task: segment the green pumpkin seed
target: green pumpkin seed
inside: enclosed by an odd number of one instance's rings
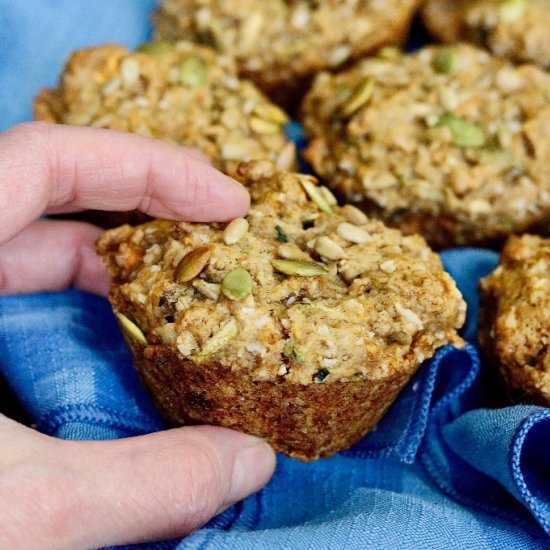
[[[228,273],[223,280],[221,288],[223,294],[228,298],[235,301],[242,300],[252,293],[253,285],[253,281],[251,275],[245,270],[241,268],[236,268]]]
[[[287,275],[294,276],[294,275],[307,277],[310,276],[320,276],[328,273],[327,269],[322,265],[318,263],[310,261],[294,259],[277,259],[270,261],[275,269],[280,272]]]
[[[174,281],[178,283],[185,283],[190,281],[197,277],[207,265],[211,257],[212,253],[211,247],[203,246],[189,252],[179,261],[174,273]]]
[[[191,55],[184,58],[181,62],[179,68],[179,80],[182,85],[191,88],[198,86],[204,83],[207,77],[208,68],[206,63],[202,57],[195,55]]]
[[[453,48],[447,47],[442,47],[437,49],[436,49],[432,57],[431,64],[434,71],[443,74],[449,74],[455,72],[459,65],[460,58],[457,52]]]
[[[369,101],[372,95],[374,88],[374,80],[370,77],[363,80],[354,90],[349,98],[341,107],[341,115],[348,118]]]
[[[401,51],[399,48],[392,46],[388,46],[380,48],[377,53],[377,57],[384,60],[394,60],[398,59],[401,55]]]
[[[152,42],[150,43],[144,43],[139,46],[136,50],[136,52],[145,54],[153,56],[161,55],[170,51],[174,48],[170,43],[166,42]]]
[[[441,126],[446,126],[451,132],[453,145],[460,147],[480,147],[484,145],[486,140],[484,130],[477,124],[461,118],[455,117],[451,115],[444,115],[439,118],[438,125]]]
[[[310,198],[319,208],[322,211],[329,214],[333,212],[331,206],[317,186],[308,178],[304,176],[300,177],[300,182],[306,192]]]
[[[520,18],[524,14],[526,7],[526,0],[500,0],[499,2],[498,9],[500,21],[505,22],[512,22]]]
[[[127,317],[123,314],[118,312],[113,312],[124,334],[131,339],[135,340],[138,343],[143,346],[147,346],[148,342],[144,334],[140,328],[133,322]]]

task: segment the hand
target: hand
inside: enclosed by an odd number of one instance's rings
[[[186,427],[144,436],[112,441],[73,442],[53,439],[0,416],[0,548],[87,548],[183,536],[206,522],[219,511],[263,487],[272,474],[275,462],[273,451],[261,440],[220,427]],[[192,221],[225,221],[244,214],[248,206],[249,196],[240,185],[212,168],[201,154],[142,137],[102,130],[33,123],[18,126],[0,135],[0,292],[7,293],[62,289],[74,284],[92,292],[107,293],[108,278],[92,247],[101,230],[80,222],[36,220],[44,213],[73,212],[81,209],[126,210],[139,209],[153,216]]]

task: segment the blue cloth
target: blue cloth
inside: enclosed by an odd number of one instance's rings
[[[498,257],[493,252],[475,249],[457,249],[444,252],[441,257],[468,301],[469,313],[463,333],[469,344],[461,351],[446,346],[420,369],[377,428],[355,446],[332,457],[308,465],[281,456],[273,479],[264,490],[231,508],[183,540],[141,545],[140,548],[225,549],[387,548],[450,549],[550,548],[550,410],[525,405],[494,410],[486,408],[486,391],[481,382],[479,357],[475,345],[478,279],[492,270]],[[106,300],[75,290],[64,292],[0,298],[0,368],[42,432],[66,439],[113,439],[163,429],[163,424],[137,379]],[[0,0],[0,129],[30,118],[29,100],[41,85],[51,85],[67,52],[74,47],[115,40],[132,46],[146,39],[150,32],[148,18],[153,2],[146,0]]]

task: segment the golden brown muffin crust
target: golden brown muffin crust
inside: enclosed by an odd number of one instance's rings
[[[481,310],[478,333],[480,344],[488,360],[498,372],[512,399],[550,406],[550,330],[549,326],[550,312],[550,240],[531,235],[524,235],[520,237],[511,237],[504,248],[497,269],[480,281]]]

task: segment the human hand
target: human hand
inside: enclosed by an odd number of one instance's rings
[[[183,535],[207,522],[215,513],[258,490],[271,476],[275,462],[273,451],[261,440],[220,427],[187,427],[139,437],[113,441],[74,442],[54,439],[22,426],[0,415],[0,548],[87,548],[169,538]],[[130,211],[136,208],[154,216],[192,221],[225,221],[244,214],[249,198],[241,186],[208,165],[201,154],[145,138],[102,130],[32,123],[16,127],[0,135],[0,292],[7,293],[62,289],[72,284],[103,295],[108,290],[108,278],[92,247],[101,230],[90,225],[69,221],[36,221],[45,212],[69,212],[87,208]]]

